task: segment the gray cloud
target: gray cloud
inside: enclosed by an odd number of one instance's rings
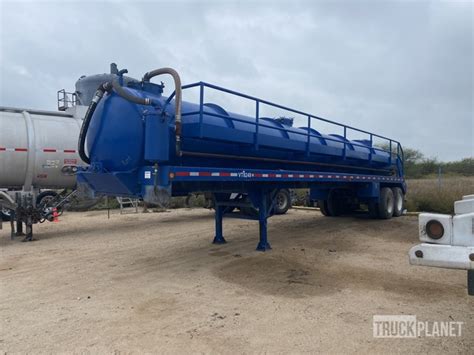
[[[473,2],[411,1],[348,1],[258,2],[249,1],[123,2],[3,2],[0,6],[1,17],[0,34],[0,105],[55,109],[56,91],[61,88],[72,89],[79,75],[107,72],[109,63],[113,61],[129,69],[131,76],[140,77],[145,71],[162,66],[174,66],[181,74],[184,82],[206,81],[247,93],[400,140],[404,145],[422,150],[426,155],[451,160],[474,155],[473,78]],[[252,108],[237,101],[210,97],[231,108],[251,112]],[[320,130],[330,130],[321,124]],[[170,89],[171,81],[164,81]]]

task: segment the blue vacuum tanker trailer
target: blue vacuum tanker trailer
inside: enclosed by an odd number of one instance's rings
[[[273,215],[277,190],[292,188],[309,188],[311,200],[317,200],[323,214],[327,216],[336,216],[352,211],[361,204],[367,204],[371,217],[386,219],[402,214],[406,187],[403,170],[403,149],[398,141],[241,93],[203,82],[182,86],[178,73],[170,67],[147,72],[140,81],[126,83],[119,77],[100,86],[94,96],[84,119],[79,140],[79,155],[89,166],[78,172],[78,184],[92,193],[139,198],[154,204],[166,205],[171,196],[182,196],[194,192],[211,193],[214,199],[216,232],[213,243],[225,243],[222,226],[222,220],[227,207],[252,207],[258,211],[260,234],[257,250],[264,251],[271,248],[267,238],[267,219]],[[254,117],[228,112],[225,108],[205,100],[210,91],[217,91],[231,98],[236,96],[252,102],[255,111]],[[290,115],[304,116],[306,123],[303,127],[293,127],[291,117],[263,117],[262,106],[283,110]],[[163,96],[164,85],[151,83],[151,78],[168,73],[173,77],[175,89],[169,97]],[[182,101],[182,92],[193,88],[199,90],[199,100],[195,103]],[[341,130],[342,134],[323,134],[319,128],[323,122]],[[351,131],[363,135],[365,139],[349,140]],[[374,144],[376,140],[384,142],[382,146]]]

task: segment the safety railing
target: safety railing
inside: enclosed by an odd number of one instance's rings
[[[67,108],[75,106],[77,104],[77,100],[76,93],[73,93],[67,92],[63,89],[57,92],[57,96],[58,110],[61,111],[65,111]]]
[[[199,110],[197,111],[182,113],[182,116],[199,115],[199,135],[202,139],[204,135],[203,126],[203,116],[206,115],[218,117],[255,125],[255,131],[254,146],[257,151],[259,148],[259,131],[261,127],[264,127],[276,130],[287,131],[287,129],[282,127],[277,127],[261,122],[260,115],[260,108],[262,104],[306,117],[307,121],[307,126],[305,132],[300,132],[292,129],[289,133],[301,135],[306,137],[306,155],[310,156],[310,146],[311,138],[322,139],[344,144],[341,158],[346,159],[348,146],[358,146],[369,150],[369,161],[372,161],[372,156],[374,151],[384,152],[389,154],[389,165],[392,164],[394,155],[403,172],[404,153],[401,144],[397,141],[384,136],[350,126],[297,110],[265,100],[207,83],[203,82],[199,82],[191,84],[182,86],[183,90],[199,87]],[[207,88],[250,100],[255,102],[255,122],[217,113],[213,113],[208,111],[204,113],[204,106],[205,88]],[[342,126],[344,142],[336,138],[332,138],[327,135],[323,137],[311,132],[312,126],[312,120],[317,120],[340,127]],[[349,130],[367,135],[370,146],[353,141],[349,141],[347,137]],[[384,141],[388,148],[374,146],[374,137]],[[174,91],[167,101],[169,102],[175,96]]]

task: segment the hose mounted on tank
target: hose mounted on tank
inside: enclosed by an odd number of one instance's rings
[[[176,148],[176,155],[181,157],[181,117],[182,95],[182,91],[181,80],[179,75],[177,71],[171,68],[165,67],[147,72],[143,77],[142,82],[149,82],[151,78],[159,75],[166,74],[171,75],[174,81],[175,89],[175,97],[176,95],[175,104],[175,126]]]
[[[80,158],[86,163],[90,165],[90,157],[86,155],[85,148],[85,141],[90,123],[91,119],[96,108],[98,103],[106,92],[110,92],[112,89],[112,85],[109,81],[100,85],[95,94],[89,106],[87,111],[80,131],[79,138],[78,150]]]
[[[99,86],[89,107],[85,116],[81,129],[79,137],[79,146],[78,148],[81,159],[88,164],[90,164],[90,157],[88,157],[85,151],[85,141],[92,116],[95,110],[97,105],[105,93],[105,92],[109,92],[113,89],[118,95],[131,102],[141,105],[148,105],[155,106],[157,103],[153,100],[149,98],[144,98],[133,95],[129,91],[124,89],[120,83],[119,78],[122,74],[128,72],[125,70],[119,71],[119,76],[110,82],[105,83]],[[182,95],[181,80],[179,74],[173,68],[161,68],[145,73],[141,82],[149,82],[152,77],[164,74],[168,74],[172,76],[175,86],[175,94],[176,98],[175,103],[175,125],[176,147],[176,153],[179,157],[181,154],[181,117]]]

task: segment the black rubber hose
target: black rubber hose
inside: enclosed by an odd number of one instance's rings
[[[90,165],[90,157],[88,157],[85,151],[85,141],[90,123],[92,117],[97,105],[103,96],[105,92],[109,92],[112,88],[112,85],[109,81],[100,85],[95,94],[89,106],[82,124],[79,136],[78,145],[78,150],[80,158],[86,163]]]
[[[119,95],[127,100],[137,104],[144,105],[151,105],[151,100],[148,98],[143,98],[133,95],[123,88],[118,81],[118,79],[114,79],[112,82],[113,89],[117,92],[118,96]]]

